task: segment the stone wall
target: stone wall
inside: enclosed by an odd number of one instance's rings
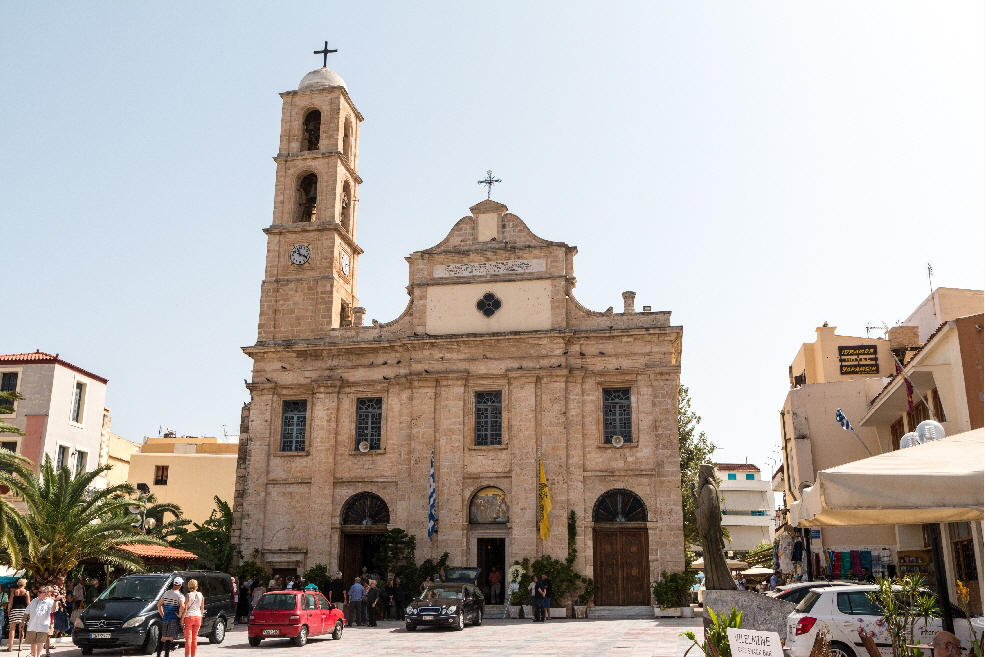
[[[705,590],[704,595],[704,605],[706,609],[711,608],[718,614],[728,613],[733,606],[743,613],[742,628],[763,631],[775,631],[785,640],[787,634],[787,617],[794,611],[795,605],[790,603],[750,591],[727,591]],[[711,622],[706,612],[704,622],[706,630]]]

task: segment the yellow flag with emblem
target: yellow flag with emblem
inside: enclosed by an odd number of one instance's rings
[[[550,534],[550,525],[548,515],[552,508],[552,502],[543,466],[542,459],[539,459],[539,475],[538,498],[539,522],[539,532],[542,540],[547,540]]]

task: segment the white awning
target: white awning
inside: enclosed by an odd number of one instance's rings
[[[793,503],[790,508],[790,524],[800,527],[917,524],[983,520],[985,501],[985,430],[978,429],[939,440],[879,455],[820,471],[814,485],[803,491],[802,500]]]

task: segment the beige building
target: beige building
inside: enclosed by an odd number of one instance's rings
[[[716,475],[720,481],[719,488],[721,496],[722,524],[729,531],[730,539],[725,542],[726,550],[732,552],[737,557],[763,543],[772,543],[774,536],[774,498],[771,481],[762,479],[760,469],[752,464],[741,464],[719,463],[716,467]]]
[[[112,420],[109,408],[103,408],[103,425],[102,429],[98,464],[100,466],[109,465],[113,467],[105,475],[108,487],[126,483],[128,478],[131,455],[140,450],[141,445],[125,439],[112,432],[111,427]]]
[[[501,568],[520,558],[567,554],[567,513],[575,512],[579,572],[595,577],[603,587],[595,602],[609,605],[650,604],[649,584],[662,570],[681,571],[684,560],[676,415],[682,329],[670,324],[670,312],[636,312],[633,292],[624,292],[622,312],[587,310],[573,298],[575,247],[538,237],[504,205],[488,199],[474,205],[439,244],[409,255],[408,306],[396,320],[366,324],[355,294],[360,250],[357,242],[359,115],[340,77],[323,68],[306,75],[297,90],[281,94],[284,104],[272,226],[265,229],[268,239],[257,343],[244,349],[254,360],[247,438],[240,450],[233,538],[245,555],[258,550],[264,564],[280,571],[302,571],[319,562],[353,576],[361,566],[370,566],[382,532],[399,527],[417,537],[418,560],[448,552],[451,564]],[[542,541],[537,530],[538,454],[542,459],[553,503],[550,538]],[[434,456],[437,526],[431,541],[428,535],[429,467]]]
[[[174,503],[181,507],[183,517],[200,524],[209,518],[215,506],[214,496],[232,505],[234,495],[238,446],[234,443],[220,443],[217,438],[209,437],[176,436],[166,433],[164,437],[148,437],[138,452],[131,455],[128,481],[135,486],[139,483],[147,483],[159,503]]]

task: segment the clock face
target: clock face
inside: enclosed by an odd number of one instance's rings
[[[348,255],[345,251],[342,251],[340,255],[340,267],[343,275],[348,276],[350,271],[350,259]]]
[[[297,265],[302,265],[308,262],[310,255],[310,250],[308,245],[295,245],[291,251],[290,256],[291,263]]]

